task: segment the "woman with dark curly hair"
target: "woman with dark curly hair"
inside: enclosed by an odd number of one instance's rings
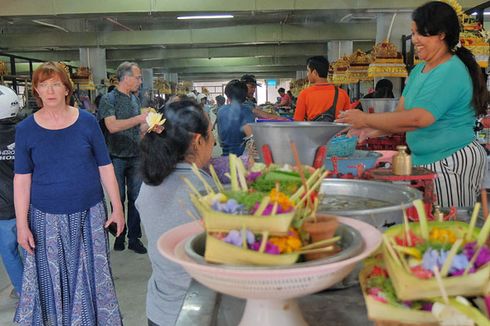
[[[190,217],[186,215],[186,210],[194,210],[189,198],[189,189],[181,178],[185,177],[196,185],[202,184],[190,169],[193,162],[200,169],[207,165],[210,159],[215,140],[206,114],[196,102],[183,100],[175,102],[166,107],[164,113],[165,122],[161,125],[150,126],[150,130],[141,141],[141,169],[144,181],[141,187],[136,203],[148,240],[148,252],[153,271],[148,283],[147,302],[147,315],[149,325],[174,325],[184,299],[185,294],[190,282],[190,278],[180,266],[167,260],[157,250],[157,239],[165,232],[177,226],[190,221]],[[212,181],[208,174],[200,170],[201,175],[210,182]]]
[[[370,114],[355,110],[346,111],[337,122],[350,123],[354,129],[351,133],[372,137],[393,133],[407,132],[407,143],[411,150],[414,165],[426,167],[438,174],[435,184],[438,205],[445,206],[472,207],[477,199],[486,168],[486,152],[477,141],[473,128],[477,116],[486,114],[488,102],[488,94],[481,70],[471,52],[459,43],[460,23],[455,10],[445,2],[434,1],[425,4],[415,10],[412,15],[412,41],[419,56],[424,62],[415,66],[411,73],[399,102],[396,112]]]

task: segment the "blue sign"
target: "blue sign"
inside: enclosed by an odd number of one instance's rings
[[[274,87],[277,85],[277,80],[266,80],[266,82],[267,86]]]

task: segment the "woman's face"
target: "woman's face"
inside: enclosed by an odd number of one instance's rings
[[[207,139],[201,135],[197,141],[196,165],[200,168],[206,166],[209,162],[211,158],[213,149],[215,143],[215,139],[214,135],[212,131],[212,124],[213,123],[209,122],[208,135]]]
[[[65,86],[57,75],[53,77],[37,84],[36,90],[43,103],[43,107],[58,107],[66,105],[66,98],[68,91]]]
[[[444,35],[440,34],[431,36],[426,36],[419,34],[417,27],[415,22],[412,22],[411,30],[412,32],[412,41],[414,45],[416,51],[420,59],[425,61],[429,61],[442,51],[447,51],[447,47],[444,41]]]

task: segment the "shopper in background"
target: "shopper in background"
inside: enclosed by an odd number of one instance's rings
[[[253,108],[257,105],[257,101],[255,97],[257,86],[261,86],[260,83],[257,83],[255,76],[251,74],[246,74],[241,77],[240,81],[246,84],[247,90],[246,99],[244,103],[252,108]]]
[[[115,222],[118,235],[124,228],[123,208],[119,197],[117,182],[103,136],[96,120],[90,113],[68,105],[73,89],[66,71],[57,63],[49,62],[38,66],[33,75],[33,93],[41,109],[17,125],[15,139],[16,152],[14,186],[14,195],[18,242],[26,250],[25,255],[22,290],[14,321],[22,325],[121,325],[121,319],[108,257],[107,234],[104,228]],[[112,215],[107,221],[102,184],[109,196],[113,207]]]
[[[142,82],[140,69],[136,63],[124,62],[117,68],[116,75],[119,83],[113,91],[102,97],[98,111],[98,119],[103,121],[107,129],[106,140],[111,158],[114,166],[118,183],[121,202],[125,202],[127,189],[127,227],[114,243],[114,250],[120,251],[125,249],[125,238],[127,230],[128,248],[140,254],[148,252],[140,240],[142,235],[139,214],[134,205],[141,185],[141,178],[138,171],[140,132],[140,125],[144,123],[148,112],[140,113],[140,102],[133,92],[137,92]]]
[[[381,79],[376,83],[374,91],[368,94],[367,94],[362,98],[394,98],[393,89],[393,83],[388,79]]]
[[[158,238],[167,231],[177,226],[191,221],[191,217],[186,215],[186,211],[195,211],[188,195],[189,189],[181,178],[186,177],[194,186],[202,184],[191,170],[191,164],[195,164],[199,169],[207,165],[210,159],[215,140],[211,128],[211,124],[203,110],[193,101],[177,101],[166,107],[164,113],[165,122],[162,126],[150,127],[151,132],[146,133],[141,143],[141,168],[144,181],[136,203],[148,240],[149,257],[152,264],[153,271],[148,284],[147,300],[146,305],[147,309],[148,325],[174,326],[184,300],[185,294],[190,283],[190,276],[178,265],[166,259],[158,252],[157,245]],[[211,183],[211,178],[204,172],[200,170],[201,175]]]
[[[0,253],[5,269],[14,288],[11,293],[11,298],[18,298],[21,292],[23,267],[22,261],[18,249],[16,224],[13,193],[14,164],[15,154],[15,130],[18,120],[17,115],[20,108],[17,95],[13,90],[4,86],[0,86],[0,185]]]
[[[281,88],[278,89],[278,93],[280,96],[280,102],[274,105],[275,108],[284,107],[290,107],[291,105],[292,100],[290,96],[286,93],[285,89],[281,87]]]
[[[399,102],[396,112],[368,114],[357,110],[351,110],[345,113],[339,121],[352,124],[352,133],[371,137],[394,133],[407,132],[406,140],[411,150],[414,165],[426,167],[438,174],[435,184],[438,204],[444,207],[472,207],[477,199],[486,169],[486,152],[477,141],[473,129],[476,117],[486,113],[488,102],[488,94],[481,71],[471,52],[459,43],[460,25],[457,14],[451,6],[442,2],[434,1],[417,8],[412,15],[412,40],[419,56],[424,62],[415,66],[411,73]]]
[[[219,95],[215,97],[216,103],[216,114],[220,108],[224,105],[225,105],[226,101],[226,98],[224,96],[220,95]]]
[[[256,118],[264,119],[277,120],[288,120],[288,119],[281,117],[277,115],[268,113],[261,110],[257,107],[257,101],[255,97],[255,93],[258,86],[262,86],[257,81],[254,75],[246,74],[241,77],[240,81],[246,84],[247,92],[245,100],[243,104],[249,107]]]
[[[246,124],[255,122],[255,118],[250,107],[244,103],[247,95],[247,87],[244,82],[237,80],[232,80],[225,86],[225,94],[228,98],[230,104],[225,105],[218,111],[217,120],[217,124],[219,137],[224,157],[233,154],[239,156],[243,154],[245,147],[245,138],[252,135],[252,128]]]
[[[307,59],[307,77],[309,82],[314,84],[300,92],[297,99],[294,117],[294,121],[333,121],[339,116],[340,112],[350,108],[350,100],[346,91],[334,85],[327,82],[329,63],[326,57],[322,56],[315,56]]]

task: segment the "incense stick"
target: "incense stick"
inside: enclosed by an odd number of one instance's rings
[[[407,245],[411,247],[412,245],[412,241],[410,233],[410,228],[408,218],[405,210],[402,205],[402,209],[404,221],[404,227],[406,236],[407,244]]]
[[[444,301],[446,305],[449,304],[448,294],[447,293],[445,288],[440,274],[437,266],[438,265],[434,266],[433,271],[442,296]]]

